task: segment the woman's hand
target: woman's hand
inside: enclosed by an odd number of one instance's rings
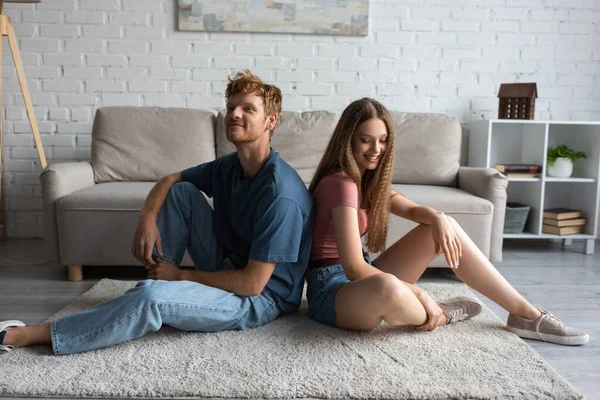
[[[448,320],[446,316],[443,312],[439,305],[429,296],[429,294],[424,291],[417,296],[419,300],[423,306],[427,314],[428,318],[427,322],[417,328],[419,329],[428,331],[432,331],[438,327],[447,324]]]
[[[444,253],[447,262],[450,267],[454,269],[458,268],[459,264],[459,258],[462,257],[462,247],[454,228],[454,227],[448,217],[443,212],[438,212],[435,221],[431,224],[433,239],[435,246],[435,250],[436,254]]]

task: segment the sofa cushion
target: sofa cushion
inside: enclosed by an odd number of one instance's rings
[[[57,214],[57,225],[59,240],[59,247],[61,262],[65,264],[88,265],[137,265],[141,264],[131,255],[131,244],[139,219],[140,211],[148,194],[155,182],[108,182],[95,185],[72,193],[59,199],[56,204]],[[194,265],[187,251],[181,265],[190,266]],[[212,205],[212,198],[208,201]]]
[[[134,211],[139,212],[143,207],[145,200],[155,183],[156,182],[106,182],[74,192],[67,196],[60,198],[57,202],[57,211],[64,211],[69,210],[80,211],[110,210],[117,211]],[[212,208],[212,199],[205,196]]]
[[[60,198],[57,202],[57,211],[74,210],[90,211],[101,210],[134,211],[140,212],[143,207],[145,199],[156,182],[105,182],[74,192],[67,196]]]
[[[461,127],[457,119],[439,114],[391,112],[396,134],[396,152],[393,183],[408,184],[456,186],[458,169],[460,165],[461,144],[462,134]]]
[[[271,147],[279,153],[282,159],[295,169],[305,183],[309,183],[324,152],[328,142],[337,122],[335,114],[327,111],[295,112],[283,111],[279,122],[272,137]],[[225,109],[217,114],[216,145],[216,157],[236,151],[235,146],[227,140],[224,124]]]
[[[92,153],[91,160],[94,171],[95,182],[124,181],[155,181],[164,176],[207,161],[215,160],[214,131],[215,115],[208,111],[178,108],[140,107],[104,107],[97,110],[94,121],[92,133]]]
[[[441,212],[456,214],[478,214],[493,215],[493,206],[491,202],[485,199],[478,197],[460,189],[441,186],[417,185],[393,184],[392,188],[418,204],[431,207]]]

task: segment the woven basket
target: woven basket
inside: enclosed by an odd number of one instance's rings
[[[522,233],[531,207],[524,204],[508,202],[506,208],[504,228],[504,233],[518,234]]]

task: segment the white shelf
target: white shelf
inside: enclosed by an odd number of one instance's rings
[[[539,235],[539,238],[554,239],[595,239],[595,236],[592,235],[582,234],[558,235],[543,233]]]
[[[508,179],[509,181],[520,182],[540,182],[541,180],[541,178],[513,178],[509,177]]]
[[[540,238],[540,235],[538,234],[529,233],[523,232],[525,233],[515,234],[504,234],[503,237],[506,238],[515,238],[524,239],[529,238],[531,239]]]
[[[563,182],[570,183],[568,182],[577,183],[592,183],[596,182],[596,180],[592,178],[580,178],[576,177],[564,178],[547,177],[545,178],[546,182]]]
[[[483,120],[483,121],[492,123],[509,124],[541,124],[564,125],[577,125],[596,126],[600,126],[600,121],[584,121],[552,120],[530,120],[508,119],[491,119],[489,120]]]
[[[502,238],[511,239],[595,239],[594,235],[578,234],[562,235],[558,235],[543,233],[539,234],[529,233],[523,233],[519,234],[504,234]]]
[[[576,177],[564,178],[546,177],[543,179],[547,182],[553,182],[576,183],[593,183],[597,181],[592,178],[580,178]],[[542,178],[533,178],[535,177],[527,178],[522,178],[508,177],[508,181],[521,182],[540,182]]]
[[[600,202],[600,121],[551,121],[529,120],[493,120],[472,121],[469,138],[469,155],[468,166],[475,167],[494,168],[497,163],[534,164],[542,166],[542,176],[529,178],[508,178],[507,201],[525,204],[531,207],[524,232],[519,234],[504,234],[503,238],[520,239],[581,239],[586,241],[585,252],[589,254],[593,253],[594,241],[598,236],[598,225]],[[583,233],[564,236],[542,233],[543,209],[560,207],[581,210],[582,214],[587,220]],[[587,158],[578,160],[574,165],[573,176],[569,178],[555,178],[546,175],[547,167],[546,159],[547,149],[565,142],[569,147],[586,152]]]

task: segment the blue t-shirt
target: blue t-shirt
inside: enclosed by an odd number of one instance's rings
[[[249,258],[264,262],[278,263],[266,287],[283,313],[293,311],[299,306],[302,294],[304,281],[304,273],[309,260],[313,228],[313,206],[312,199],[303,182],[294,169],[281,159],[278,153],[272,149],[264,165],[255,176],[243,179],[243,169],[236,152],[228,154],[211,161],[182,171],[182,179],[193,184],[208,196],[214,199],[214,219],[218,242],[225,248],[226,253],[234,252],[246,263],[239,267],[244,268]]]

